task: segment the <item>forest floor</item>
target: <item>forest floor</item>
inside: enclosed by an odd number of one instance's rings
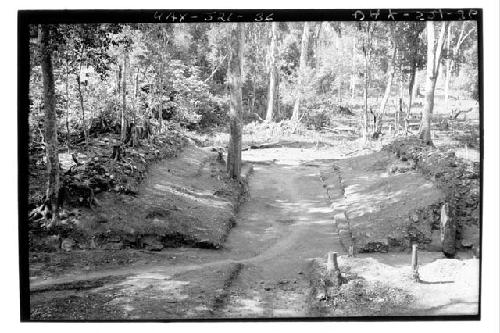
[[[101,209],[114,204],[114,214],[122,217],[115,224],[110,217],[102,224],[118,227],[126,217],[131,221],[148,221],[144,215],[152,205],[163,210],[174,201],[179,211],[171,209],[150,219],[160,225],[176,214],[185,214],[175,220],[181,225],[192,214],[197,217],[180,231],[184,234],[193,233],[201,243],[170,244],[182,247],[163,247],[165,239],[150,241],[149,250],[123,247],[122,238],[115,240],[118,248],[31,253],[31,315],[33,320],[96,320],[131,319],[156,320],[233,318],[407,315],[477,314],[478,308],[479,260],[472,257],[471,251],[459,252],[455,259],[447,259],[433,248],[432,221],[417,218],[418,222],[407,218],[424,206],[441,202],[446,193],[414,169],[401,166],[401,161],[388,151],[380,151],[381,143],[360,144],[356,139],[323,144],[317,139],[306,143],[289,142],[266,149],[250,149],[243,152],[246,174],[254,168],[248,180],[248,196],[233,217],[235,191],[224,196],[219,187],[224,183],[217,175],[217,152],[190,146],[174,160],[164,160],[151,169],[137,196],[127,203],[100,198]],[[334,296],[323,293],[325,256],[330,251],[338,252],[344,283]],[[419,238],[427,252],[420,252],[420,284],[409,279],[411,255],[407,250],[409,242]],[[231,221],[232,230],[223,233],[210,229],[217,225],[228,225],[219,221]],[[353,242],[358,250],[354,257],[346,257],[346,242]],[[219,246],[199,246],[214,238]],[[204,154],[214,157],[201,164]],[[347,221],[336,219],[339,214],[345,214]],[[142,226],[126,224],[136,230]],[[47,274],[58,264],[60,269]]]

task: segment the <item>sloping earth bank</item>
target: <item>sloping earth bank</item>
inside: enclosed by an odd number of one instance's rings
[[[30,264],[31,276],[49,276],[76,269],[91,271],[101,266],[117,266],[137,261],[146,262],[154,260],[148,252],[124,250],[125,249],[143,249],[151,251],[159,251],[166,247],[191,246],[210,248],[220,248],[233,224],[235,211],[246,194],[246,179],[239,183],[228,179],[225,175],[225,164],[218,159],[219,155],[207,148],[200,148],[189,144],[176,158],[164,160],[150,167],[147,178],[138,188],[136,196],[106,191],[98,194],[95,199],[96,205],[91,208],[79,208],[75,214],[74,226],[65,234],[51,236],[43,235],[35,235],[48,251],[33,251],[30,255]],[[250,168],[244,168],[244,172],[250,172]]]
[[[370,253],[370,257],[342,258],[340,263],[344,279],[353,283],[343,283],[342,297],[329,298],[317,293],[324,257],[330,250],[346,255],[341,243],[343,227],[337,217],[340,212],[355,239],[374,239],[387,247],[389,240],[377,230],[392,231],[397,226],[401,227],[401,239],[406,239],[404,230],[409,227],[407,219],[391,218],[393,214],[409,217],[424,199],[426,204],[440,199],[441,192],[417,173],[411,172],[389,176],[385,168],[396,160],[385,152],[342,160],[341,155],[332,151],[317,151],[285,148],[246,152],[243,157],[255,164],[255,173],[250,182],[250,198],[238,213],[237,222],[222,248],[216,251],[207,249],[164,249],[158,262],[139,266],[131,265],[118,269],[44,280],[32,280],[32,315],[34,319],[153,319],[234,318],[332,316],[331,309],[340,308],[339,316],[417,314],[432,315],[450,311],[450,306],[460,306],[460,313],[475,314],[477,307],[477,270],[467,269],[470,274],[463,274],[461,267],[472,267],[462,260],[434,260],[443,256],[439,253],[427,261],[422,261],[421,276],[428,284],[419,284],[411,290],[403,287],[409,283],[406,274],[411,256],[406,252],[387,264],[388,255]],[[454,302],[453,288],[465,289],[468,296],[461,301]],[[383,205],[384,199],[400,205],[396,209]],[[95,285],[81,286],[81,280],[95,281]],[[424,301],[429,293],[434,293],[430,301]],[[373,256],[385,256],[375,261]]]
[[[400,251],[411,247],[411,242],[418,242],[421,248],[437,247],[439,240],[439,226],[434,215],[439,209],[444,196],[438,188],[431,182],[426,180],[415,171],[408,167],[405,171],[390,172],[395,160],[388,152],[383,151],[334,162],[334,168],[322,169],[322,177],[330,197],[344,246],[354,245],[354,250],[358,252],[379,252]]]
[[[457,157],[456,149],[443,147],[437,148],[424,145],[416,138],[403,140],[397,140],[386,146],[385,150],[391,152],[404,164],[410,164],[417,170],[436,185],[444,195],[443,201],[449,205],[449,216],[456,222],[456,242],[457,248],[470,249],[479,257],[480,247],[479,241],[480,227],[480,162]]]
[[[217,248],[221,246],[234,220],[234,213],[241,199],[242,184],[229,180],[225,175],[225,163],[217,160],[218,153],[192,145],[185,148],[177,158],[165,160],[152,167],[146,180],[142,183],[136,196],[119,196],[108,192],[99,197],[99,204],[92,214],[87,214],[81,221],[83,228],[94,230],[97,246],[103,237],[109,246],[113,246],[110,242],[116,243],[118,248],[126,243],[138,248],[149,247],[160,249],[164,246],[193,245],[200,247]]]

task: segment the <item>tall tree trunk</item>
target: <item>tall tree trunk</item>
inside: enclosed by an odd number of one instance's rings
[[[41,50],[41,64],[45,110],[45,136],[48,180],[46,195],[46,203],[50,210],[52,215],[52,219],[50,225],[57,223],[59,206],[58,205],[59,181],[59,166],[58,151],[57,130],[56,101],[52,61],[52,49],[50,41],[50,33],[48,25],[43,24],[41,27],[41,36],[40,40]]]
[[[445,97],[444,95],[445,110],[448,111],[449,109],[449,85],[451,73],[451,60],[452,62],[451,55],[452,55],[450,51],[451,35],[452,24],[449,24],[447,29],[446,50],[447,55],[445,65],[445,74],[444,93]]]
[[[443,22],[442,25],[439,39],[436,46],[435,40],[434,23],[433,21],[427,21],[426,25],[427,37],[427,68],[426,81],[425,102],[422,117],[422,121],[420,131],[420,137],[427,145],[432,145],[431,134],[431,120],[434,104],[434,92],[437,79],[439,73],[439,69],[441,54],[444,42],[444,36],[448,22]]]
[[[278,33],[277,29],[278,23],[273,21],[271,29],[272,31],[272,35],[271,42],[269,51],[270,57],[270,76],[268,98],[266,117],[265,120],[269,122],[276,116],[277,110],[279,103],[278,96],[279,84],[278,61],[278,52],[277,43]]]
[[[291,119],[294,121],[298,121],[300,116],[299,111],[302,94],[302,89],[304,84],[305,74],[307,62],[307,55],[309,35],[309,26],[308,22],[304,22],[303,32],[302,36],[301,45],[301,49],[299,67],[299,74],[297,87],[296,92],[296,97],[293,111]]]
[[[314,47],[315,65],[315,69],[317,70],[319,69],[321,64],[320,60],[321,60],[320,56],[321,42],[321,36],[323,23],[319,22],[316,26],[316,29],[314,35],[314,43],[315,43]]]
[[[65,113],[66,136],[66,143],[68,150],[70,145],[70,140],[69,135],[70,137],[69,116],[69,69],[67,55],[66,53],[65,70],[65,94],[66,98]]]
[[[452,69],[455,63],[455,59],[457,59],[460,47],[470,34],[474,31],[474,26],[465,34],[465,28],[466,22],[462,22],[460,33],[458,37],[457,42],[451,50],[451,33],[452,23],[449,24],[448,29],[446,47],[447,53],[445,79],[445,86],[444,90],[445,96],[445,105],[447,112],[449,108],[449,87],[450,81],[452,74]]]
[[[119,103],[121,96],[121,91],[122,69],[122,65],[120,64],[118,64],[118,68],[116,72],[116,88],[115,92],[116,94],[116,98],[118,102],[117,104]],[[120,124],[121,124],[121,111],[116,113],[116,118],[117,116],[116,122]],[[120,131],[121,133],[121,129],[120,127]]]
[[[241,174],[241,149],[242,127],[241,121],[242,111],[242,80],[241,76],[242,70],[244,36],[243,23],[235,23],[230,36],[230,54],[228,76],[228,80],[230,92],[230,110],[229,114],[230,128],[230,140],[228,149],[227,164],[227,170],[229,177],[240,180]]]
[[[137,99],[138,95],[138,82],[139,70],[137,67],[134,79],[134,93],[133,104],[134,102],[133,111],[133,118],[134,124],[138,125],[137,124],[136,121],[136,117],[138,113]]]
[[[351,74],[350,87],[351,93],[350,100],[351,108],[354,104],[355,95],[356,81],[356,77],[357,73],[356,66],[355,58],[356,52],[356,37],[353,37],[353,41],[351,59]]]
[[[259,112],[256,112],[255,108],[256,94],[256,83],[257,79],[255,73],[253,73],[252,78],[252,91],[251,104],[251,108],[252,112],[258,114],[260,118]]]
[[[124,142],[126,138],[126,95],[127,91],[126,86],[126,82],[127,60],[128,56],[127,51],[124,51],[123,57],[122,72],[122,100],[121,121],[121,141]]]
[[[82,113],[82,125],[84,134],[85,146],[87,149],[88,143],[88,135],[86,122],[85,113],[84,101],[83,94],[81,86],[81,76],[82,62],[83,52],[82,50],[82,55],[80,59],[79,71],[76,77],[78,94],[79,94],[79,100]]]
[[[397,51],[396,43],[394,41],[391,59],[388,70],[387,77],[387,83],[385,91],[379,107],[378,114],[378,121],[375,131],[377,132],[381,131],[382,117],[385,112],[386,105],[390,95],[392,86],[392,82],[394,77],[395,71],[395,63]]]
[[[401,53],[401,56],[399,68],[400,77],[399,86],[399,108],[397,112],[395,131],[396,135],[399,134],[401,122],[401,118],[403,115],[404,94],[404,81],[405,79],[404,74],[402,68],[403,56]]]
[[[164,93],[163,80],[163,58],[161,63],[159,71],[160,71],[159,76],[158,85],[157,89],[159,101],[159,113],[158,111],[159,117],[159,132],[161,133],[163,129],[162,130],[163,118],[163,97]]]
[[[118,97],[118,99],[121,93],[121,89],[122,71],[122,66],[120,65],[118,65],[118,68],[116,80],[116,93]]]
[[[368,91],[370,83],[369,82],[369,63],[371,44],[371,25],[368,21],[366,29],[366,35],[363,41],[363,50],[365,66],[364,75],[364,106],[363,123],[364,121],[363,128],[363,139],[366,143],[368,136]]]
[[[337,103],[340,104],[341,104],[342,100],[342,80],[341,80],[338,85],[337,96]]]
[[[412,104],[413,102],[414,90],[416,74],[417,63],[416,58],[416,54],[414,54],[411,60],[410,79],[409,77],[408,93],[409,97],[408,100],[407,113],[405,123],[405,131],[408,131],[408,122],[410,117]]]

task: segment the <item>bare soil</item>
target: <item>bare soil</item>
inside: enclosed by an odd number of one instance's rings
[[[123,265],[99,265],[95,269],[68,271],[61,275],[43,278],[34,276],[31,282],[32,319],[119,319],[172,320],[202,318],[235,318],[382,315],[419,314],[425,315],[450,314],[473,314],[477,313],[478,280],[477,259],[443,260],[439,253],[424,254],[421,258],[420,276],[426,283],[409,283],[405,273],[409,269],[410,253],[370,253],[348,258],[339,238],[339,227],[334,218],[336,208],[329,193],[335,189],[322,180],[324,169],[342,166],[347,184],[348,210],[351,216],[360,209],[361,201],[374,204],[357,216],[360,230],[370,226],[362,221],[376,221],[377,229],[390,230],[398,220],[392,217],[395,211],[405,215],[412,208],[403,203],[426,200],[427,192],[439,197],[426,180],[415,172],[393,177],[384,177],[381,169],[374,168],[381,160],[386,167],[386,155],[375,155],[352,158],[354,154],[329,148],[274,148],[243,152],[245,163],[254,165],[254,173],[249,179],[249,196],[236,215],[235,225],[220,249],[187,248],[166,248],[148,258],[138,254],[139,260]],[[176,200],[174,204],[184,212],[194,213],[199,221],[212,221],[211,213],[225,207],[198,186],[196,175],[190,173],[204,168],[182,167],[191,160],[188,156],[175,167],[167,162],[158,168],[183,170],[189,180],[190,191],[179,191],[177,174],[159,172],[144,184],[144,202],[158,200],[168,193]],[[318,296],[315,290],[317,272],[329,251],[341,253],[341,271],[348,282],[343,285],[344,292],[335,305]],[[186,197],[203,205],[208,210],[193,210],[183,201]],[[391,195],[397,208],[379,205]],[[202,239],[213,231],[198,230],[197,238]],[[371,151],[361,149],[356,154],[365,155]],[[137,205],[123,214],[134,214]],[[467,290],[459,299],[460,290]],[[94,285],[84,281],[97,281]],[[362,177],[360,171],[369,173]]]
[[[316,290],[317,306],[324,316],[424,316],[473,315],[478,314],[479,298],[479,260],[470,257],[468,253],[461,252],[457,259],[447,259],[441,252],[419,252],[419,271],[420,281],[416,282],[412,277],[410,253],[370,254],[361,254],[353,258],[344,255],[339,257],[339,265],[343,275],[346,279],[338,292],[329,299],[319,297],[321,290]],[[325,259],[318,259],[315,267],[317,276],[326,276]]]
[[[106,234],[130,235],[134,240],[138,235],[143,238],[148,235],[159,236],[160,243],[191,243],[207,247],[220,247],[233,223],[234,211],[239,204],[240,184],[234,183],[225,177],[225,163],[217,161],[217,153],[190,144],[176,158],[165,160],[151,167],[147,178],[141,185],[136,196],[125,196],[107,192],[98,197],[99,205],[93,212],[80,221],[84,229],[93,229],[95,233]]]

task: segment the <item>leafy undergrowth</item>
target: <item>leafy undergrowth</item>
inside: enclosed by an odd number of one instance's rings
[[[243,129],[243,149],[247,146],[256,145],[268,142],[288,142],[287,147],[292,147],[294,144],[303,148],[311,147],[338,146],[340,142],[349,142],[354,141],[359,138],[359,132],[357,127],[349,127],[356,118],[353,116],[342,116],[338,120],[334,127],[317,130],[309,129],[303,124],[288,120],[284,120],[279,122],[252,122],[245,125]],[[229,140],[229,134],[225,132],[218,132],[198,136],[198,140],[208,146],[224,147]]]
[[[61,171],[61,182],[63,189],[62,193],[65,206],[88,206],[92,204],[90,194],[90,190],[95,195],[104,191],[112,191],[122,193],[135,193],[139,184],[144,178],[148,168],[153,162],[170,157],[175,157],[186,143],[186,138],[178,127],[171,125],[162,133],[149,140],[144,139],[140,141],[138,146],[134,147],[122,145],[122,158],[118,160],[113,159],[113,145],[119,143],[119,135],[108,133],[89,139],[89,143],[87,148],[82,144],[72,147],[69,151],[61,146],[59,156]],[[36,153],[32,152],[29,169],[30,178],[29,199],[29,207],[35,208],[42,204],[47,181],[45,156],[44,158],[42,149]],[[32,214],[32,219],[40,218],[40,215]]]

